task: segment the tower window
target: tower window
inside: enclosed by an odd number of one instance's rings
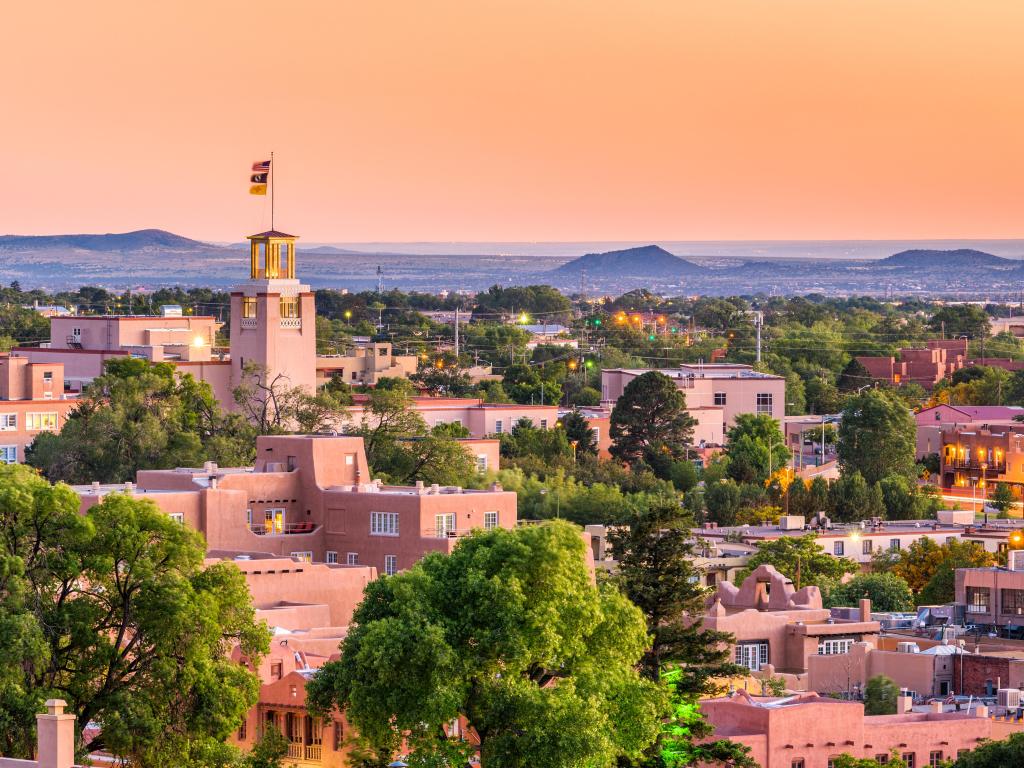
[[[299,300],[297,296],[292,296],[290,297],[281,297],[280,302],[280,318],[299,318]]]
[[[257,318],[257,299],[254,297],[242,297],[242,318]]]

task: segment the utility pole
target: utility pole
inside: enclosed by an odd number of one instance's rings
[[[455,309],[455,317],[454,340],[454,352],[457,363],[459,354],[459,345],[460,341],[459,336],[459,324],[460,318],[458,305]]]
[[[762,361],[762,343],[761,339],[763,320],[763,313],[759,310],[755,315],[756,337],[756,362],[759,363]]]

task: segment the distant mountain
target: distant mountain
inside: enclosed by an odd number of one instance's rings
[[[881,266],[912,268],[944,268],[957,269],[987,267],[1009,267],[1018,266],[1019,262],[972,249],[939,250],[916,249],[903,251],[882,259],[876,263]]]
[[[145,229],[125,233],[52,235],[34,236],[6,235],[0,236],[0,249],[21,251],[36,250],[69,249],[105,252],[144,251],[154,249],[164,249],[176,251],[195,251],[215,249],[220,247],[181,236],[159,229]]]
[[[553,270],[550,274],[561,276],[579,275],[584,269],[588,277],[645,277],[668,278],[702,274],[706,272],[705,268],[676,256],[656,245],[649,245],[614,251],[587,254],[577,258]]]

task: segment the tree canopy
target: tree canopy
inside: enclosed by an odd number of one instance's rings
[[[78,740],[88,723],[101,726],[89,745],[148,766],[176,766],[218,750],[257,700],[259,677],[229,656],[235,643],[253,664],[267,651],[270,636],[264,624],[257,625],[245,579],[232,562],[203,567],[204,548],[201,536],[169,518],[149,501],[114,493],[80,516],[78,495],[65,485],[51,486],[27,467],[0,465],[0,527],[4,532],[0,557],[0,623],[5,641],[0,645],[0,749],[5,755],[32,757],[36,713],[47,698],[63,698],[77,718]]]
[[[834,556],[825,552],[818,543],[815,533],[801,536],[785,536],[775,540],[763,541],[746,566],[737,576],[736,580],[739,584],[759,565],[768,564],[793,581],[795,588],[813,585],[818,586],[827,598],[829,592],[845,574],[858,572],[859,568],[856,562],[848,558]]]
[[[462,715],[479,735],[482,763],[498,768],[563,767],[569,754],[578,765],[606,765],[618,757],[637,759],[656,740],[668,700],[662,687],[641,677],[635,668],[648,642],[643,614],[612,586],[595,587],[584,562],[584,542],[573,525],[555,521],[544,525],[479,532],[459,541],[450,555],[432,553],[404,573],[371,582],[343,643],[341,660],[324,665],[307,687],[310,701],[322,711],[344,706],[349,720],[369,744],[395,747],[405,735],[410,764],[424,764],[433,756],[458,748],[444,734],[445,725]]]
[[[844,408],[838,434],[837,455],[843,473],[860,472],[870,486],[889,475],[902,475],[909,478],[915,478],[916,424],[907,405],[883,390],[868,390],[858,395],[851,397]]]
[[[870,573],[856,576],[849,581],[841,584],[832,589],[828,596],[828,606],[857,606],[860,599],[867,598],[872,601],[872,610],[882,612],[897,612],[912,611],[914,607],[914,596],[906,581],[894,573]]]
[[[729,460],[727,474],[738,482],[764,484],[771,473],[786,465],[791,455],[777,421],[766,414],[737,414],[734,426],[728,430],[726,453]]]
[[[670,378],[657,371],[648,371],[629,382],[613,408],[610,420],[611,454],[620,461],[631,464],[637,463],[653,452],[664,452],[676,459],[685,457],[685,448],[692,443],[693,431],[696,421],[687,413],[685,396]]]

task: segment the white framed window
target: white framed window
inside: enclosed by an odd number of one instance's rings
[[[394,512],[371,512],[371,519],[370,534],[381,536],[399,536],[399,514]]]
[[[488,458],[486,454],[478,454],[476,457],[476,466],[477,472],[482,474],[486,472],[488,468]]]
[[[495,420],[495,434],[502,434],[504,430],[503,429],[503,420]]]
[[[184,525],[184,517],[183,513],[177,512],[179,513],[168,513],[168,517],[173,521],[178,523]]]
[[[17,430],[18,422],[17,413],[0,413],[0,431],[13,431]]]
[[[435,529],[437,538],[446,538],[455,534],[455,513],[444,513],[435,515]]]
[[[386,575],[392,576],[397,573],[397,555],[385,555],[384,560],[384,571]]]
[[[346,556],[346,564],[350,566],[358,565],[358,553],[354,552],[348,552]]]
[[[820,641],[818,647],[818,655],[836,655],[848,653],[854,641],[850,638],[837,638]]]
[[[81,328],[73,328],[72,331],[72,336],[76,337],[80,339],[80,338],[82,334]]]
[[[0,463],[7,464],[13,464],[17,463],[17,445],[0,445]]]
[[[738,643],[735,649],[735,663],[754,671],[760,670],[761,666],[767,664],[769,660],[769,644],[765,641]]]
[[[53,371],[44,371],[42,375],[42,380],[48,383],[52,383],[53,377]]]
[[[325,558],[325,562],[328,564],[338,564],[338,551],[326,551]]]
[[[845,551],[845,542],[841,540],[836,540],[833,547],[835,556],[843,556]]]
[[[57,426],[58,414],[55,412],[26,413],[26,427],[27,431],[48,431],[53,432],[57,431]]]
[[[772,414],[773,408],[773,393],[757,393],[756,398],[756,413],[761,414]]]
[[[354,465],[355,461],[355,454],[345,454],[345,465],[350,466]]]
[[[484,530],[490,530],[498,527],[498,511],[484,511]]]
[[[715,392],[713,395],[713,404],[716,406],[725,406],[727,403],[727,393],[723,392]]]
[[[546,419],[540,419],[540,428],[544,430],[548,429],[548,420]]]
[[[594,440],[595,444],[599,444],[600,440],[600,427],[593,427],[591,430]]]
[[[291,557],[297,559],[302,562],[312,563],[312,551],[295,551],[290,553]]]
[[[901,542],[899,538],[890,539],[890,543],[889,547],[890,551],[899,551],[901,548]]]

